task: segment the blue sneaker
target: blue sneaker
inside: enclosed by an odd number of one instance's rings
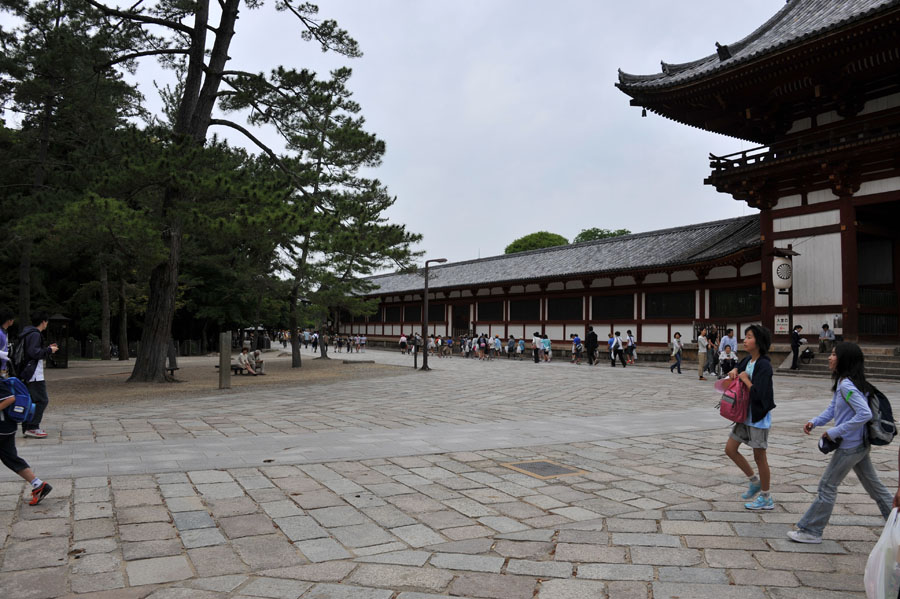
[[[750,482],[749,487],[747,491],[741,495],[741,498],[745,500],[749,500],[753,498],[760,492],[761,488],[761,482]]]
[[[756,498],[753,502],[746,503],[744,507],[749,510],[774,510],[774,502],[771,496],[766,497],[760,494]]]

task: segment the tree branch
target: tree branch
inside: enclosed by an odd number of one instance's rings
[[[211,126],[217,125],[231,128],[240,132],[262,151],[272,159],[277,167],[293,181],[297,189],[303,196],[308,198],[309,194],[306,192],[301,183],[293,172],[285,166],[280,158],[275,152],[256,137],[246,128],[232,121],[223,119],[211,119],[209,123]]]
[[[187,54],[191,51],[188,49],[182,49],[166,49],[152,50],[137,52],[121,56],[106,63],[94,67],[95,71],[103,70],[112,66],[129,60],[146,56],[183,54]]]
[[[185,33],[190,35],[194,29],[181,23],[169,20],[152,17],[133,12],[123,11],[109,7],[100,3],[95,0],[86,0],[88,4],[99,10],[107,16],[115,16],[133,21],[149,24],[157,25]]]

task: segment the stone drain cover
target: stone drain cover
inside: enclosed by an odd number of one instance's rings
[[[547,460],[533,460],[501,464],[503,466],[524,474],[540,479],[548,479],[557,477],[578,475],[587,473],[585,471]]]

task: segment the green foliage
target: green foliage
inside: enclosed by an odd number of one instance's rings
[[[627,229],[619,229],[615,230],[607,229],[601,229],[594,227],[596,228],[583,229],[574,239],[572,243],[580,243],[631,234],[631,231]]]
[[[504,253],[509,254],[550,247],[565,245],[569,243],[567,239],[560,235],[543,231],[539,231],[522,237],[515,240],[506,247]]]

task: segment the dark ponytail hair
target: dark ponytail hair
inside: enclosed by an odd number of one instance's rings
[[[769,350],[771,346],[771,334],[767,328],[760,325],[754,324],[747,327],[744,331],[745,337],[748,331],[753,333],[758,351],[760,356],[768,355]]]
[[[857,388],[862,394],[867,395],[870,391],[870,387],[866,379],[864,369],[864,354],[856,343],[848,342],[840,342],[835,345],[834,350],[837,360],[836,366],[832,374],[833,384],[832,390],[836,391],[840,380],[847,377]]]

